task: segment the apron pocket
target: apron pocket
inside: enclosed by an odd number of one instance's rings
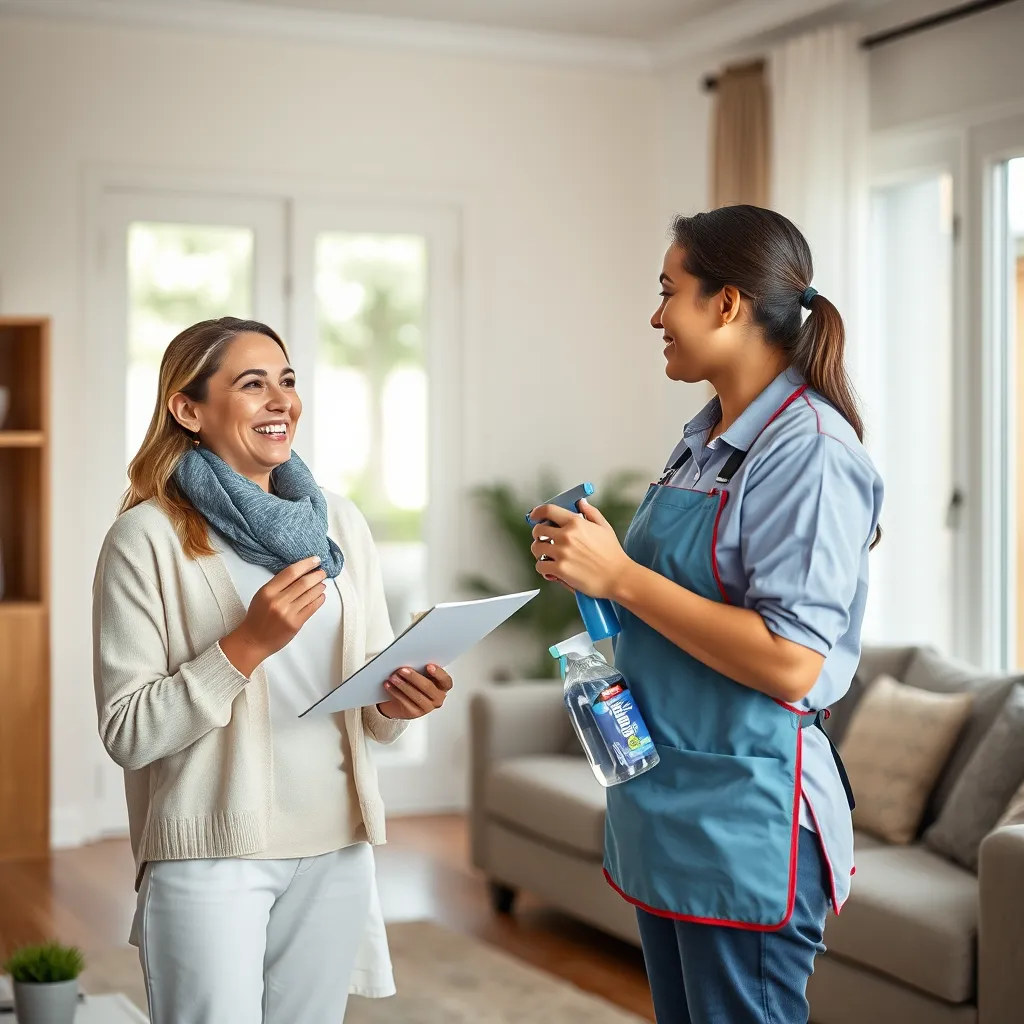
[[[608,791],[607,867],[614,881],[626,894],[653,908],[699,919],[778,926],[788,915],[795,836],[796,778],[796,748],[790,758],[735,756],[684,750],[659,744],[660,764],[647,773]]]

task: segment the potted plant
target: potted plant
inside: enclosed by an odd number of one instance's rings
[[[84,967],[84,957],[78,949],[53,942],[42,945],[27,946],[15,951],[4,965],[4,970],[12,977],[15,1011],[19,1024],[73,1024],[78,997],[78,978]]]
[[[557,676],[557,662],[548,655],[548,647],[583,629],[574,596],[565,587],[544,583],[535,571],[535,561],[531,553],[532,527],[526,522],[526,514],[541,502],[564,489],[550,471],[544,471],[535,487],[524,493],[504,482],[479,486],[471,492],[478,505],[485,511],[503,539],[512,557],[510,578],[499,584],[479,574],[465,575],[461,581],[463,587],[477,597],[492,597],[507,593],[512,589],[525,590],[540,586],[540,594],[513,617],[507,628],[528,631],[535,660],[527,671],[530,678],[541,679]],[[609,476],[601,487],[597,488],[593,500],[622,541],[643,494],[644,474],[621,470]]]

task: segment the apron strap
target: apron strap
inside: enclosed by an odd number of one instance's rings
[[[724,485],[730,483],[735,474],[739,469],[747,455],[748,451],[738,449],[733,451],[716,478],[716,483]],[[687,445],[681,454],[668,466],[660,481],[661,486],[665,484],[685,465],[692,459],[692,451]]]
[[[821,709],[815,713],[802,716],[800,723],[800,728],[818,727],[826,738],[829,744],[848,802],[851,811],[855,809],[856,803],[851,783],[847,771],[837,748],[823,725],[823,721],[828,717],[827,709]]]

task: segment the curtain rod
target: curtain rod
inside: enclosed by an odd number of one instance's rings
[[[963,19],[986,10],[1012,3],[1017,0],[972,0],[954,8],[868,36],[860,40],[860,46],[866,50],[871,50],[891,42],[914,35],[932,28]],[[717,89],[718,75],[708,74],[702,80],[703,89],[709,92]]]

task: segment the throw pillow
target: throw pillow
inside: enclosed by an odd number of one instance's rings
[[[1009,801],[1024,779],[1024,686],[1015,685],[994,723],[966,765],[937,821],[925,834],[925,843],[939,853],[973,871],[977,871],[979,848],[982,840],[997,824]]]
[[[931,648],[920,648],[915,653],[902,679],[906,685],[925,690],[942,693],[968,692],[974,695],[974,702],[969,720],[939,778],[926,808],[923,825],[930,825],[939,817],[967,763],[993,724],[1013,685],[1022,681],[1021,677],[994,676],[986,674],[968,664],[943,656]]]
[[[997,829],[1007,826],[1024,824],[1024,781],[1014,794],[996,825]]]
[[[894,844],[907,844],[915,838],[927,799],[971,711],[971,694],[940,694],[914,689],[883,675],[872,683],[858,705],[840,748],[856,797],[855,826]]]

